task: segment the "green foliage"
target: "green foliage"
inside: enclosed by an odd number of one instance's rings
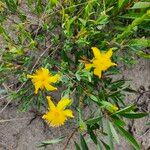
[[[119,132],[121,132],[121,133],[133,146],[136,150],[140,150],[140,147],[136,140],[135,140],[131,134],[124,129],[122,127],[118,126]]]
[[[41,144],[38,145],[39,148],[44,147],[48,145],[50,145],[58,143],[64,140],[65,136],[64,138],[63,136],[52,140],[42,141]]]
[[[119,134],[123,135],[136,150],[141,149],[138,143],[134,138],[126,129],[126,119],[138,119],[149,115],[144,112],[138,112],[135,105],[131,104],[126,104],[125,97],[126,92],[136,93],[136,91],[130,88],[130,82],[123,79],[114,80],[112,76],[116,76],[121,73],[120,66],[110,68],[106,71],[102,73],[102,79],[95,76],[93,72],[85,69],[85,62],[89,62],[93,59],[91,47],[95,47],[100,48],[102,52],[106,52],[108,48],[112,48],[114,53],[112,60],[118,64],[122,63],[128,66],[135,65],[137,56],[150,59],[150,54],[146,51],[150,46],[150,42],[149,38],[150,32],[149,23],[150,19],[150,2],[146,1],[140,1],[136,2],[127,0],[105,0],[101,1],[97,0],[81,0],[80,2],[75,0],[67,0],[63,1],[55,0],[28,0],[23,4],[22,1],[12,0],[4,0],[0,2],[0,33],[2,44],[0,51],[0,82],[2,85],[13,83],[8,90],[0,89],[0,94],[5,95],[14,100],[18,100],[20,103],[19,110],[26,111],[34,108],[40,111],[43,106],[46,107],[45,97],[51,93],[44,91],[40,91],[36,96],[34,93],[34,87],[31,81],[27,80],[27,74],[33,74],[39,67],[44,67],[48,69],[53,73],[59,72],[61,76],[60,82],[54,85],[63,89],[61,96],[69,96],[74,98],[73,107],[76,112],[76,126],[80,135],[80,142],[74,142],[76,150],[88,150],[89,149],[89,138],[95,144],[98,150],[113,150],[116,143],[120,142],[118,138]],[[44,141],[38,146],[41,147],[57,143],[65,139],[61,137],[54,140]],[[31,14],[29,15],[22,5],[26,7]],[[85,108],[88,108],[88,113],[85,118]],[[85,135],[90,135],[88,140]]]

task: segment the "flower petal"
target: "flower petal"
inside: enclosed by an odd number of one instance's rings
[[[96,47],[92,47],[91,49],[93,50],[94,57],[96,58],[100,58],[101,56],[100,50]]]
[[[61,99],[57,105],[57,108],[61,110],[64,110],[71,102],[71,100],[67,98],[66,99],[65,97]]]
[[[64,112],[65,116],[69,117],[74,118],[73,113],[70,109],[68,109],[64,110]]]
[[[51,98],[51,96],[47,96],[46,98],[47,98],[49,108],[52,109],[56,107],[52,101]]]
[[[46,89],[46,90],[50,91],[57,90],[57,88],[47,83],[44,84],[44,85]]]
[[[27,78],[34,78],[36,76],[32,75],[29,75],[28,73]]]
[[[48,75],[49,74],[49,70],[47,68],[43,68],[42,66],[41,71],[42,69],[43,73]]]
[[[94,74],[98,76],[100,79],[101,77],[102,72],[99,68],[95,68],[94,70]]]
[[[117,66],[117,64],[115,63],[111,63],[111,66]]]
[[[49,81],[52,83],[54,83],[58,81],[60,77],[60,76],[61,75],[57,74],[51,77],[49,77]]]
[[[113,54],[112,48],[111,48],[105,53],[105,58],[106,56],[109,60],[112,56]]]
[[[33,93],[37,94],[39,89],[43,89],[42,83],[39,81],[40,82],[35,82],[34,84],[35,88],[35,92]],[[33,78],[33,80],[34,80],[34,79]]]
[[[93,66],[93,64],[89,63],[85,63],[85,68],[86,70],[90,70]]]

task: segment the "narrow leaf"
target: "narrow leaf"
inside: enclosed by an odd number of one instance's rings
[[[123,113],[128,112],[134,109],[136,107],[133,105],[126,107],[120,110],[113,114],[111,115],[121,114],[125,114]]]
[[[112,123],[110,121],[109,123],[110,129],[113,136],[117,143],[119,144],[119,138],[117,133]]]
[[[80,146],[75,142],[74,142],[76,149],[77,150],[81,150]]]
[[[117,128],[118,128],[120,133],[125,137],[136,150],[140,150],[140,147],[138,143],[131,134],[124,129],[120,126],[117,126]]]
[[[89,150],[86,142],[83,136],[80,134],[80,137],[82,150]]]
[[[101,140],[102,143],[106,149],[106,150],[110,150],[112,149],[108,146],[110,145],[108,145],[103,141]]]
[[[13,13],[16,12],[17,8],[17,5],[14,0],[5,0],[7,6],[9,10],[13,12]]]
[[[136,26],[137,26],[142,23],[144,19],[149,18],[150,14],[150,11],[147,11],[145,14],[140,17],[136,18],[123,32],[123,33],[118,35],[115,40],[119,42],[121,42],[123,40],[132,33],[132,29]]]
[[[130,112],[126,112],[128,113],[120,114],[120,115],[126,118],[136,119],[144,117],[148,115],[148,113],[138,113]]]
[[[91,99],[95,102],[99,102],[98,98],[95,96],[91,94],[89,95]]]
[[[97,146],[97,138],[93,131],[89,126],[88,128],[88,132],[90,136],[90,137]]]
[[[41,144],[40,144],[36,147],[43,147],[47,145],[55,144],[61,142],[63,140],[64,140],[65,137],[63,136],[52,140],[42,141]]]
[[[126,0],[118,0],[118,7],[120,8],[123,4],[125,1]]]
[[[131,9],[141,9],[150,7],[150,2],[139,2],[135,3]]]
[[[110,148],[111,146],[111,150],[115,150],[114,149],[113,136],[111,131],[109,121],[105,119],[104,121],[104,125],[108,126],[107,127],[106,129],[107,129],[108,138],[109,140],[108,139],[109,143],[108,141]]]
[[[87,120],[86,123],[87,124],[91,125],[96,123],[100,121],[102,118],[102,116],[100,116],[95,118],[89,119]]]

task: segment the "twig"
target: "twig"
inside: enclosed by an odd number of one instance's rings
[[[143,136],[147,134],[150,130],[150,128],[146,129],[146,130],[143,134],[136,138],[139,139],[143,138]]]
[[[49,49],[52,45],[52,44],[46,48],[42,54],[41,52],[41,54],[33,66],[30,73],[32,73],[34,69],[42,57]]]
[[[0,114],[4,111],[7,106],[11,103],[11,100],[9,100],[5,106],[4,106],[0,112]]]
[[[9,96],[8,95],[4,95],[6,96],[0,97],[0,100],[5,98]]]
[[[27,118],[16,118],[3,120],[0,120],[0,123],[8,122],[13,121],[19,120],[17,121],[21,120],[30,119],[26,117]]]
[[[64,147],[63,150],[67,150],[66,149],[70,141],[74,135],[77,131],[79,127],[78,127],[76,128],[75,128],[73,132],[72,132],[68,138],[67,142],[66,142]]]

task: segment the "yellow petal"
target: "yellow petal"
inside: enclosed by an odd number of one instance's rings
[[[56,107],[52,101],[51,98],[51,96],[47,96],[46,98],[47,98],[49,108],[52,109]]]
[[[85,63],[85,68],[86,70],[90,70],[93,66],[93,64],[89,63]]]
[[[58,74],[55,75],[49,78],[49,81],[52,83],[54,83],[58,81],[60,77],[60,75]]]
[[[98,48],[94,47],[90,48],[94,51],[93,52],[95,58],[100,58],[101,56],[100,50]]]
[[[39,75],[43,73],[43,72],[42,68],[39,69],[35,71],[37,72],[34,74]]]
[[[34,76],[33,75],[29,75],[28,73],[27,78],[34,78]]]
[[[112,48],[111,48],[105,53],[105,57],[109,58],[110,59],[112,57],[113,53]]]
[[[49,70],[46,68],[41,68],[41,70],[42,70],[44,74],[49,74]]]
[[[35,88],[35,89],[34,93],[37,94],[39,89],[40,88]]]
[[[115,63],[111,63],[111,66],[117,66],[117,64]]]
[[[57,108],[61,110],[64,110],[71,102],[71,100],[67,98],[66,99],[65,97],[61,99],[57,105]]]
[[[39,88],[43,89],[43,87],[41,83],[42,82],[35,82],[34,84],[35,88],[35,92],[33,93],[37,94],[39,89],[41,89]]]
[[[65,116],[69,117],[74,118],[73,113],[71,110],[67,109],[65,110],[64,111]]]
[[[47,91],[50,91],[57,90],[57,88],[47,83],[44,84],[44,85]]]
[[[95,70],[94,68],[94,74],[98,76],[100,79],[101,77],[102,71],[101,70],[96,68]]]

